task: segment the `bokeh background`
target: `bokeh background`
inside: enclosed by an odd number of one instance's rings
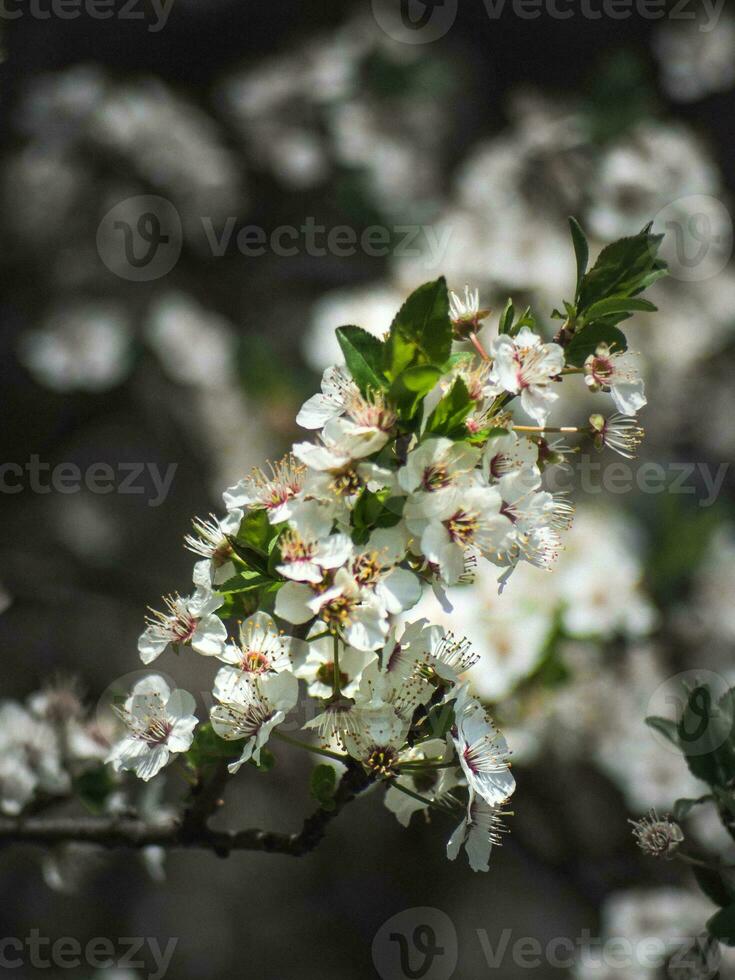
[[[459,938],[458,978],[525,977],[530,971],[508,955],[494,972],[482,952],[502,937],[614,937],[695,935],[712,910],[681,866],[645,860],[635,849],[626,819],[699,793],[683,762],[642,723],[647,712],[667,713],[680,673],[692,670],[734,681],[735,589],[734,472],[735,271],[731,265],[735,103],[735,18],[691,2],[682,16],[591,17],[519,16],[510,4],[494,19],[480,0],[466,0],[434,41],[401,25],[397,4],[174,0],[166,18],[141,1],[141,18],[39,17],[0,18],[2,45],[0,387],[3,396],[1,463],[91,464],[176,466],[169,492],[159,506],[149,477],[139,493],[39,492],[5,467],[0,532],[0,700],[24,701],[55,678],[76,676],[93,711],[114,679],[138,671],[136,644],[146,606],[166,592],[189,589],[191,558],[181,546],[192,515],[221,510],[220,492],[254,466],[281,455],[297,435],[293,417],[336,354],[333,327],[352,322],[382,333],[408,290],[443,271],[456,290],[473,283],[496,311],[508,295],[532,303],[549,331],[548,313],[571,291],[574,269],[565,216],[576,214],[596,248],[655,219],[673,275],[653,288],[660,312],[631,326],[632,346],[643,353],[650,399],[642,417],[648,436],[628,490],[603,490],[597,478],[575,493],[579,516],[555,573],[518,572],[502,598],[485,575],[459,597],[455,616],[482,656],[475,687],[494,706],[514,749],[519,786],[509,835],[484,876],[443,856],[451,825],[439,818],[403,830],[373,794],[342,814],[317,852],[303,859],[240,853],[225,861],[203,854],[93,856],[77,849],[53,855],[17,848],[0,851],[0,936],[25,937],[33,927],[51,937],[177,937],[171,979],[377,977],[370,946],[384,921],[407,909],[428,905],[449,915]],[[293,829],[310,807],[302,760],[282,750],[272,773],[244,772],[228,797],[226,823]],[[155,197],[163,225],[173,209],[181,221],[155,275],[139,274],[115,251],[113,219],[135,226],[142,195]],[[383,251],[309,246],[303,233],[274,248],[272,231],[306,224],[387,229]],[[654,980],[664,972],[641,967],[557,969],[544,961],[532,976]],[[159,665],[192,691],[206,690],[207,668],[169,654]],[[714,816],[703,809],[685,828],[696,846],[726,848]],[[645,460],[664,466],[666,489],[643,493],[635,476]],[[247,225],[262,229],[268,241],[262,255],[242,254],[235,237]],[[565,404],[564,421],[584,420],[592,408],[581,386]],[[171,775],[163,799],[144,797],[152,813],[186,789]],[[116,980],[147,976],[147,969],[99,972]],[[57,975],[27,965],[10,976]],[[59,976],[97,977],[91,967]],[[431,17],[450,17],[450,0]]]

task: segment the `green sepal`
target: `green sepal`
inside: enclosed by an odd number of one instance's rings
[[[312,771],[310,778],[310,793],[324,810],[331,810],[335,809],[334,797],[337,786],[337,775],[334,767],[326,764],[318,764]]]

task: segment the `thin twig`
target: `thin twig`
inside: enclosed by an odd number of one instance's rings
[[[11,843],[26,843],[48,847],[71,842],[92,844],[111,849],[156,846],[168,849],[193,848],[209,850],[222,857],[239,850],[262,851],[297,856],[308,853],[320,843],[330,822],[373,781],[361,766],[353,763],[342,778],[332,801],[332,809],[319,808],[304,820],[300,832],[288,834],[254,828],[237,831],[212,830],[207,825],[208,814],[202,818],[217,795],[215,791],[220,779],[208,783],[182,819],[152,824],[138,818],[98,817],[66,817],[48,818],[36,817],[0,818],[0,846]]]

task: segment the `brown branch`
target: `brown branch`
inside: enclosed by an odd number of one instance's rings
[[[49,847],[64,843],[86,843],[108,848],[140,848],[155,846],[167,848],[194,848],[210,850],[223,858],[238,850],[254,850],[300,856],[313,850],[323,838],[329,823],[374,780],[359,766],[352,763],[342,778],[333,799],[333,809],[319,808],[304,821],[300,832],[288,834],[253,828],[240,831],[211,830],[206,823],[212,810],[206,811],[214,799],[213,809],[219,797],[218,793],[209,794],[206,785],[202,791],[208,800],[207,806],[197,804],[202,797],[193,796],[195,801],[180,820],[152,824],[137,818],[101,817],[69,817],[47,818],[38,817],[0,818],[0,846],[12,843],[26,843]]]

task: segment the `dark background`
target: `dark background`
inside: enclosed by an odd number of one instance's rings
[[[435,102],[443,116],[431,199],[410,201],[410,208],[392,208],[367,191],[361,170],[334,162],[325,179],[294,187],[259,162],[262,149],[233,125],[218,93],[227,74],[306,51],[357,13],[369,13],[368,4],[178,0],[160,33],[148,33],[145,21],[66,21],[29,16],[0,23],[6,56],[1,71],[4,287],[0,299],[1,460],[25,463],[33,453],[48,462],[177,463],[176,475],[166,504],[147,507],[147,496],[37,494],[27,490],[2,496],[0,583],[12,601],[0,618],[0,696],[21,699],[59,675],[78,675],[93,706],[114,678],[139,668],[135,648],[145,606],[189,582],[190,556],[180,546],[191,515],[219,509],[220,473],[244,472],[267,457],[276,458],[297,435],[292,418],[320,376],[301,354],[312,306],[324,293],[389,277],[389,261],[364,255],[245,258],[234,249],[213,259],[195,236],[186,237],[178,266],[160,281],[128,283],[109,272],[94,251],[98,221],[119,198],[148,192],[171,196],[164,168],[140,166],[134,138],[126,145],[105,145],[93,137],[77,111],[44,107],[39,81],[57,95],[71,68],[96,66],[112,88],[159,78],[181,100],[178,111],[214,120],[214,139],[235,167],[223,197],[197,201],[184,180],[176,206],[271,228],[313,215],[321,224],[394,224],[408,214],[431,216],[476,142],[507,130],[513,123],[510,98],[531,86],[557,104],[569,101],[597,119],[608,119],[615,137],[597,130],[600,146],[617,137],[641,118],[665,119],[689,126],[721,174],[723,201],[733,189],[735,90],[716,91],[688,103],[674,101],[663,87],[651,44],[658,23],[635,16],[561,21],[545,15],[527,22],[508,10],[495,22],[479,0],[463,0],[453,29],[435,43],[423,45],[394,78],[381,60],[365,60],[357,81],[384,107],[399,93]],[[449,913],[459,936],[458,977],[492,974],[483,959],[478,929],[494,944],[504,928],[544,942],[597,930],[606,896],[619,889],[688,883],[687,875],[639,857],[629,837],[622,791],[585,754],[543,753],[520,771],[511,830],[488,875],[472,875],[463,859],[448,865],[443,853],[450,826],[441,821],[401,829],[375,798],[363,800],[341,816],[317,853],[299,860],[261,854],[237,854],[225,862],[208,855],[173,853],[167,861],[168,881],[152,883],[140,861],[113,854],[91,868],[74,894],[60,894],[45,887],[38,854],[28,849],[0,852],[0,936],[25,936],[35,926],[48,936],[158,936],[179,938],[169,976],[187,978],[375,977],[370,944],[379,928],[393,913],[429,905]],[[714,512],[698,510],[692,501],[616,500],[643,528],[644,587],[661,612],[660,642],[673,672],[701,664],[706,631],[697,625],[681,637],[698,565],[717,526],[726,526],[731,514],[732,473]],[[54,389],[35,377],[22,356],[23,338],[62,311],[111,301],[125,312],[130,368],[101,390]],[[675,406],[652,415],[651,459],[727,461],[732,445],[732,335],[683,375],[688,386]],[[159,298],[183,290],[206,314],[226,318],[231,376],[183,383],[145,340],[146,318]],[[268,777],[244,772],[228,799],[227,820],[232,825],[292,829],[309,807],[302,761],[286,753]],[[206,690],[202,665],[171,661],[161,666],[192,690]],[[65,191],[58,161],[78,169],[71,191]],[[234,437],[222,440],[202,419],[217,417]],[[601,645],[611,660],[626,657],[619,638]],[[529,973],[508,959],[499,973],[506,980]],[[666,389],[666,360],[652,364],[659,392]],[[717,669],[731,662],[731,641],[723,641]],[[544,978],[567,973],[543,964],[531,974]],[[706,442],[710,422],[723,438]],[[717,396],[716,416],[701,403]],[[165,147],[170,131],[162,126],[157,137]]]

